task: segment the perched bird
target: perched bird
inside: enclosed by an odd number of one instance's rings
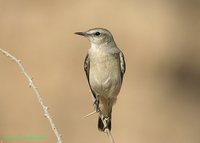
[[[124,74],[126,69],[124,57],[122,52],[117,46],[115,42],[111,33],[107,29],[101,28],[95,28],[89,30],[85,32],[78,32],[74,33],[85,37],[89,40],[91,44],[91,49],[90,47],[88,51],[84,62],[84,69],[86,74],[90,89],[95,100],[94,104],[96,109],[96,112],[99,112],[98,127],[100,131],[104,131],[107,127],[110,131],[111,129],[111,116],[112,108],[117,99],[117,95],[119,94],[123,79]],[[104,124],[103,123],[102,119],[106,121],[106,125]],[[100,117],[102,116],[103,118]]]

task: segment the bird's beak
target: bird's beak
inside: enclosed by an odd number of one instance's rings
[[[75,32],[74,34],[80,35],[82,36],[86,36],[89,35],[85,32]]]

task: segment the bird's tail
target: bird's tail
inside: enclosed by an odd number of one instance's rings
[[[110,116],[107,118],[105,118],[106,122],[107,125],[105,127],[102,120],[100,116],[99,115],[98,122],[98,128],[100,131],[104,131],[107,127],[111,132],[111,113]]]

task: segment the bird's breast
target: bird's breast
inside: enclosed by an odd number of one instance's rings
[[[90,59],[90,71],[89,73],[90,83],[93,89],[100,94],[102,94],[114,92],[119,92],[115,90],[121,89],[120,88],[121,84],[121,80],[119,62],[119,58],[115,57],[117,56],[106,54],[100,54],[102,55],[91,56]]]

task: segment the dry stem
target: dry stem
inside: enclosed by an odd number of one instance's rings
[[[0,48],[0,51],[5,55],[15,62],[19,67],[22,72],[28,81],[29,83],[29,87],[32,88],[40,104],[41,105],[44,112],[44,115],[48,120],[55,135],[57,139],[57,143],[62,143],[61,137],[61,133],[60,135],[53,121],[51,116],[50,115],[49,110],[48,112],[48,107],[46,106],[45,105],[41,96],[38,89],[33,82],[33,81],[29,74],[25,71],[24,67],[21,62],[20,60],[19,60],[15,57],[6,51]]]
[[[109,129],[107,127],[104,131],[108,136],[109,139],[111,143],[115,143],[114,139]],[[99,113],[99,117],[100,115],[102,122],[103,120],[104,127],[108,126],[107,125],[106,121],[104,120],[102,115]]]

